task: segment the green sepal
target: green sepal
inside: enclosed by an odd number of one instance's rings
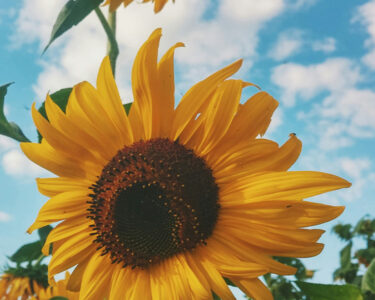
[[[361,287],[363,291],[369,291],[375,294],[375,260],[374,258],[368,267],[362,279]]]
[[[0,86],[0,134],[7,136],[16,140],[20,142],[29,142],[29,139],[24,135],[22,131],[16,123],[12,122],[8,122],[8,121],[4,113],[4,107],[5,95],[7,94],[7,90],[9,86],[14,83],[9,83],[4,85]]]
[[[64,6],[61,10],[56,20],[51,33],[50,39],[48,43],[43,52],[45,52],[55,39],[56,39],[74,26],[78,24],[90,14],[94,9],[98,7],[103,0],[69,0]]]
[[[301,281],[294,281],[301,290],[304,295],[308,296],[310,300],[362,300],[363,298],[360,289],[356,286],[349,284],[343,285],[321,284],[312,283]]]

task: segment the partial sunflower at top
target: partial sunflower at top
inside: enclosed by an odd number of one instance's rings
[[[184,299],[212,299],[212,291],[223,300],[235,299],[223,278],[228,278],[252,298],[263,300],[272,299],[272,295],[257,277],[270,272],[283,275],[295,274],[295,269],[273,260],[272,256],[309,257],[319,254],[324,246],[317,242],[324,230],[305,228],[332,220],[341,214],[344,208],[304,201],[309,197],[351,185],[346,180],[326,173],[307,171],[287,171],[300,155],[301,143],[293,133],[282,147],[270,140],[257,137],[265,133],[278,102],[266,92],[259,92],[240,105],[242,89],[250,84],[241,80],[227,79],[240,69],[242,61],[235,62],[193,86],[182,98],[175,109],[173,52],[182,43],[174,44],[158,62],[158,49],[162,31],[155,30],[137,53],[132,72],[132,84],[134,101],[128,116],[125,112],[111,70],[108,57],[104,60],[98,74],[97,89],[85,81],[76,85],[71,93],[65,114],[48,96],[45,103],[48,121],[33,107],[32,112],[34,121],[43,138],[42,143],[21,143],[22,150],[32,161],[56,174],[55,178],[37,179],[39,191],[50,198],[41,209],[29,232],[51,223],[60,222],[49,234],[43,250],[46,254],[53,243],[53,252],[49,267],[49,277],[75,266],[68,285],[69,289],[80,290],[79,299],[137,300]]]
[[[133,0],[106,0],[105,5],[109,4],[110,8],[110,11],[114,11],[123,3],[125,7],[129,5],[129,4],[133,2]],[[169,0],[143,0],[143,4],[144,3],[152,1],[154,4],[154,12],[157,13],[162,10],[164,6],[168,1]],[[173,2],[176,0],[172,0]]]

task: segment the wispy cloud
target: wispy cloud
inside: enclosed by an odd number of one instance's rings
[[[0,222],[8,222],[12,219],[10,215],[2,211],[0,211]]]

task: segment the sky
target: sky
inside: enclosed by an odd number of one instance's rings
[[[154,16],[152,5],[134,2],[125,9],[121,7],[118,11],[118,38],[120,53],[117,69],[117,81],[124,104],[132,100],[130,81],[131,65],[137,50],[157,26],[163,29],[160,54],[176,42],[183,41],[187,47],[176,49],[176,100],[180,99],[190,86],[222,67],[240,58],[245,59],[242,68],[234,77],[255,83],[278,100],[280,104],[274,115],[266,137],[283,144],[288,138],[289,133],[294,132],[303,141],[303,152],[292,170],[317,170],[340,175],[354,184],[350,189],[332,192],[311,200],[334,205],[346,205],[346,210],[338,219],[319,227],[327,230],[321,241],[327,245],[320,256],[303,260],[308,268],[316,270],[315,281],[328,283],[332,281],[332,273],[339,263],[338,250],[345,246],[330,231],[333,225],[342,222],[354,223],[367,214],[374,218],[375,204],[375,139],[375,0],[341,0],[339,5],[333,0],[177,0],[168,2],[162,12]],[[86,20],[59,39],[42,55],[55,19],[66,0],[16,0],[0,2],[0,85],[11,82],[6,99],[5,112],[8,119],[17,123],[31,140],[36,141],[37,137],[30,113],[31,103],[36,102],[38,106],[44,101],[46,94],[87,80],[94,83],[98,68],[105,54],[106,37],[95,14],[91,14]],[[23,243],[37,239],[36,234],[29,236],[26,232],[46,198],[37,192],[35,177],[47,177],[51,174],[28,161],[20,150],[17,142],[0,135],[0,266],[6,262],[6,256],[12,254]],[[255,88],[246,88],[243,97],[243,101],[256,92]]]

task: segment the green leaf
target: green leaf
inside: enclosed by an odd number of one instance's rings
[[[373,259],[368,268],[367,269],[367,270],[363,277],[361,287],[363,291],[370,291],[375,294],[375,259]]]
[[[13,122],[8,122],[8,121],[4,113],[4,102],[8,87],[13,83],[10,83],[0,86],[0,134],[7,136],[21,142],[29,142],[29,140],[23,133],[19,126]]]
[[[74,26],[78,24],[96,8],[98,7],[103,0],[69,0],[62,9],[59,14],[57,18],[53,27],[49,42],[44,50],[44,53],[56,38],[57,38]]]
[[[39,229],[38,230],[38,234],[40,238],[40,242],[43,246],[45,242],[48,235],[53,228],[52,226],[48,225]]]
[[[16,263],[19,263],[32,261],[39,258],[42,254],[41,249],[42,251],[42,244],[39,242],[41,241],[37,241],[32,243],[26,244],[20,247],[10,258],[10,260]]]
[[[65,112],[69,97],[71,93],[72,89],[73,88],[64,88],[50,95],[50,96],[54,102],[58,105],[63,112]],[[48,120],[48,118],[46,114],[45,106],[45,102],[44,101],[38,111],[40,112],[42,116]],[[42,137],[38,131],[38,139],[40,143],[42,138]]]
[[[60,296],[56,296],[49,299],[50,300],[70,300],[68,298]]]
[[[302,290],[303,294],[308,296],[312,300],[362,300],[363,298],[359,289],[359,288],[353,285],[345,284],[347,285],[331,285],[310,283],[301,281],[296,281],[297,286]]]
[[[0,86],[0,120],[2,121],[6,121],[6,118],[4,114],[4,100],[7,93],[7,90],[10,85],[14,83],[9,83],[2,86]]]
[[[352,242],[349,242],[340,252],[340,260],[341,268],[344,270],[346,270],[350,268],[351,260],[351,254]]]
[[[128,103],[127,103],[123,105],[125,109],[127,116],[129,114],[132,104],[132,102]]]

